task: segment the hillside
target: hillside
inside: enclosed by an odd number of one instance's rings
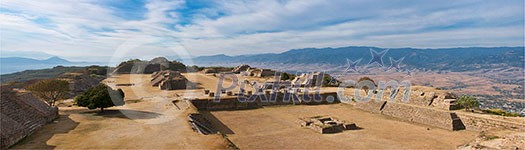
[[[401,48],[390,49],[383,58],[386,67],[391,64],[389,58],[399,59],[404,57],[402,64],[409,68],[427,69],[436,70],[463,71],[492,68],[505,66],[514,67],[523,67],[524,52],[524,47],[471,47],[467,48],[451,48],[429,49]],[[197,57],[192,60],[195,64],[207,66],[217,64],[238,64],[242,63],[249,64],[266,64],[269,66],[274,66],[274,64],[315,64],[344,65],[347,59],[354,60],[362,59],[359,65],[367,64],[371,58],[371,54],[370,49],[380,52],[384,48],[372,47],[361,47],[349,46],[351,47],[331,48],[311,48],[290,50],[282,53],[272,54],[241,55],[237,56],[218,55]]]
[[[166,69],[176,71],[186,72],[186,67],[183,63],[176,61],[170,61],[167,59],[163,57],[158,57],[148,61],[147,61],[136,59],[129,60],[121,63],[116,67],[113,73],[120,74],[143,74],[141,73],[151,74],[151,73]]]
[[[79,62],[72,62],[62,58],[54,56],[47,59],[43,59],[43,60],[28,58],[22,57],[4,57],[0,58],[0,74],[6,74],[18,72],[26,70],[31,70],[49,68],[56,66],[86,66],[95,64],[99,64],[97,63]]]
[[[0,75],[0,81],[3,85],[4,84],[8,82],[22,82],[26,81],[42,79],[57,78],[66,73],[91,72],[89,73],[92,74],[96,74],[105,75],[107,71],[104,67],[95,66],[83,67],[71,67],[58,66],[51,68],[47,69],[31,70],[27,70],[19,72],[8,74],[6,74]]]

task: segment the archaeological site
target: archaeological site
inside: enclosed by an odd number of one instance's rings
[[[242,64],[235,67],[195,67],[191,70],[181,67],[180,63],[159,57],[150,61],[134,60],[123,62],[113,69],[105,80],[100,76],[90,76],[85,73],[68,73],[57,78],[70,84],[71,91],[68,95],[82,94],[86,88],[93,87],[100,82],[113,89],[118,89],[123,92],[125,105],[109,107],[101,111],[87,109],[75,105],[76,98],[61,102],[55,106],[49,106],[21,86],[14,87],[2,86],[2,132],[2,148],[38,148],[47,146],[53,148],[195,148],[199,149],[218,148],[238,149],[257,148],[388,148],[431,148],[470,148],[474,145],[483,145],[484,138],[505,137],[501,142],[508,142],[499,147],[512,148],[521,142],[516,140],[521,136],[514,134],[503,136],[507,133],[521,133],[525,127],[522,117],[514,118],[469,112],[463,110],[458,96],[448,91],[426,86],[390,83],[386,87],[382,81],[377,84],[370,79],[349,84],[338,80],[326,72],[306,72],[294,74]],[[100,135],[110,143],[104,144],[96,142],[96,136],[83,136],[87,134]],[[124,146],[115,144],[124,141],[137,141]],[[56,128],[65,128],[68,130],[54,133]],[[367,83],[364,87],[360,82]]]

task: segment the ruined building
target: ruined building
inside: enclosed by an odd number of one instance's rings
[[[448,92],[429,87],[415,86],[410,87],[410,92],[404,92],[406,91],[404,87],[402,87],[397,90],[392,89],[378,90],[372,93],[377,93],[372,96],[372,99],[367,102],[360,102],[352,103],[358,108],[370,112],[377,113],[405,120],[407,121],[419,123],[450,130],[462,130],[466,128],[459,116],[456,113],[449,111],[456,107],[455,100],[456,100],[456,96]],[[410,98],[406,101],[402,99],[406,96]],[[365,96],[364,92],[362,92],[361,96]]]
[[[52,121],[58,117],[58,109],[55,107],[51,107],[42,101],[39,100],[30,93],[26,92],[19,92],[13,91],[10,87],[2,86],[1,89],[1,101],[0,105],[1,109],[1,133],[0,131],[1,137],[0,139],[1,143],[0,148],[5,149],[21,140],[26,137],[30,135],[43,126],[48,122]]]
[[[299,124],[303,127],[307,127],[317,132],[322,134],[333,133],[343,132],[345,130],[355,130],[359,128],[354,124],[356,123],[348,123],[344,121],[341,121],[332,117],[328,116],[315,116],[317,117],[313,117],[301,118],[299,120]]]
[[[312,73],[304,73],[300,75],[295,77],[292,81],[292,84],[296,86],[303,87],[308,87],[321,86],[322,84],[322,80],[325,75],[324,73],[320,72],[314,72]]]
[[[162,90],[174,90],[181,89],[194,88],[190,82],[179,72],[177,71],[166,70],[164,71],[156,72],[152,74],[151,85],[153,86],[157,86]]]
[[[238,73],[246,71],[251,68],[250,67],[250,66],[246,64],[242,64],[236,67],[231,71],[234,73]]]
[[[264,69],[258,68],[257,70],[253,72],[253,76],[256,77],[270,77],[275,75],[276,73],[277,72],[270,69]]]

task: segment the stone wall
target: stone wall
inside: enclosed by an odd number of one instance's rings
[[[287,100],[283,100],[284,94],[281,93],[277,95],[276,101],[264,101],[259,97],[256,98],[254,102],[242,102],[238,101],[237,96],[233,96],[221,97],[220,102],[214,102],[212,97],[203,98],[192,100],[190,101],[194,108],[198,110],[231,110],[252,109],[259,108],[264,106],[285,105],[294,105],[294,99]],[[313,105],[322,104],[339,103],[336,92],[332,93],[324,93],[320,94],[320,101],[306,101],[299,96],[295,101],[296,105],[302,104],[303,105]],[[333,99],[333,101],[327,99],[331,96]],[[271,95],[266,95],[268,99]]]
[[[522,131],[525,130],[525,124],[521,124],[495,119],[485,118],[477,116],[465,114],[458,114],[458,115],[462,120],[468,130],[479,130],[477,131],[483,130],[487,130],[493,128],[501,128],[505,129],[518,130]],[[500,116],[497,117],[505,118],[506,117]]]
[[[394,103],[387,102],[383,109],[382,108],[381,113],[385,115],[395,117],[407,121],[419,123],[432,126],[450,130],[462,130],[466,128],[461,121],[454,112],[445,111],[428,108],[398,103],[392,102]]]
[[[197,110],[209,110],[207,111],[214,110],[233,110],[252,109],[261,107],[256,103],[240,102],[239,102],[236,97],[231,97],[229,98],[223,98],[218,102],[213,102],[212,99],[205,99],[207,100],[200,99],[194,100],[190,100],[191,103],[193,108]]]
[[[388,102],[386,101],[381,101],[371,100],[368,102],[357,102],[355,103],[355,107],[360,108],[358,109],[364,110],[370,112],[377,113],[381,113],[381,107],[385,105]]]
[[[356,102],[355,107],[369,112],[378,113],[400,119],[411,122],[414,122],[445,129],[452,130],[461,130],[466,128],[461,121],[461,119],[454,113],[449,111],[443,110],[433,109],[428,107],[424,107],[410,104],[405,104],[396,102],[386,101],[378,101],[372,100],[368,102]]]
[[[36,131],[37,130],[48,122],[53,120],[58,117],[58,110],[55,106],[54,108],[48,106],[43,102],[39,100],[34,97],[29,93],[17,93],[6,87],[1,87],[1,132],[1,149],[4,149],[16,143],[20,140]]]

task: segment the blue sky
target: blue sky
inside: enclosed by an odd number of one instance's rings
[[[76,61],[107,61],[133,57],[146,59],[157,56],[196,56],[222,54],[232,55],[281,52],[291,49],[314,47],[373,46],[393,48],[398,47],[433,48],[447,47],[494,46],[524,46],[524,0],[494,1],[457,0],[443,1],[402,1],[394,0],[386,1],[364,0],[266,0],[262,1],[242,0],[114,0],[1,0],[0,5],[0,18],[1,40],[0,50],[3,56],[17,56],[39,58],[53,55]]]

